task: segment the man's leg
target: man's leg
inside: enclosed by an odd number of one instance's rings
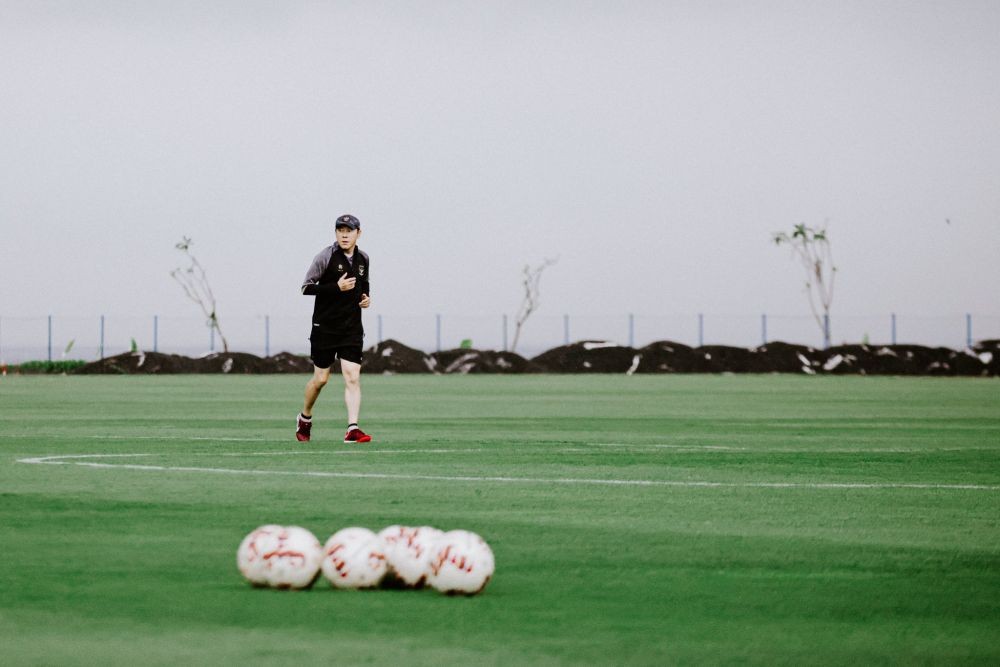
[[[304,394],[304,408],[297,418],[296,437],[299,442],[308,442],[311,438],[311,411],[323,387],[329,380],[330,368],[320,368],[314,365],[314,376],[307,382]]]
[[[303,416],[310,418],[313,407],[320,393],[329,380],[330,368],[320,368],[314,366],[314,373],[306,385],[304,395],[304,407],[302,411]]]
[[[344,440],[345,443],[364,443],[369,442],[373,439],[361,430],[358,425],[361,401],[361,394],[360,379],[362,356],[361,345],[354,347],[348,347],[341,350],[339,354],[341,365],[341,369],[345,384],[345,403],[348,415],[348,425]]]
[[[361,394],[360,379],[361,365],[345,359],[341,359],[341,369],[345,384],[345,400],[348,416],[348,421],[349,425],[357,425],[359,416],[361,401]]]

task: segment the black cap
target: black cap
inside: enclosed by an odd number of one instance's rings
[[[356,230],[360,229],[360,221],[355,216],[348,214],[344,214],[336,219],[335,228],[346,227]]]

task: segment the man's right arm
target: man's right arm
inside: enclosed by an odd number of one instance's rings
[[[332,247],[328,247],[319,253],[314,259],[307,272],[302,284],[301,289],[302,294],[309,295],[336,293],[340,291],[337,284],[327,284],[321,285],[319,282],[326,270],[328,266],[333,253]]]
[[[321,295],[340,294],[342,291],[337,283],[331,284],[311,284],[303,285],[302,292],[305,295]]]
[[[301,289],[303,295],[341,295],[354,289],[356,278],[347,278],[347,273],[341,276],[337,282],[321,284],[320,280],[327,269],[333,253],[332,245],[323,251],[315,257],[304,279]]]

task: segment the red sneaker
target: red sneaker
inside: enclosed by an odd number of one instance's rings
[[[358,428],[355,428],[350,430],[345,434],[344,443],[364,443],[369,442],[372,440],[371,436],[366,434]]]
[[[297,419],[296,439],[300,442],[310,442],[312,421],[303,419],[301,413]]]

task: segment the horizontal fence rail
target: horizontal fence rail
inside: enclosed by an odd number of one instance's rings
[[[802,344],[820,348],[839,343],[912,344],[959,349],[972,346],[979,340],[1000,338],[1000,315],[972,314],[927,316],[890,313],[878,316],[834,315],[819,322],[811,316],[768,314],[652,314],[626,313],[618,316],[565,314],[532,316],[522,327],[516,352],[529,358],[554,347],[582,340],[603,340],[637,348],[664,339],[695,346],[711,344],[752,347],[776,341]],[[202,318],[154,315],[142,316],[97,315],[84,317],[50,315],[30,317],[0,316],[0,363],[15,364],[30,360],[97,359],[137,349],[194,356],[222,352],[222,342]],[[469,345],[481,349],[508,350],[515,337],[515,318],[503,315],[365,313],[366,347],[390,338],[427,352]],[[267,356],[283,351],[308,354],[309,315],[255,315],[219,319],[231,350]]]

